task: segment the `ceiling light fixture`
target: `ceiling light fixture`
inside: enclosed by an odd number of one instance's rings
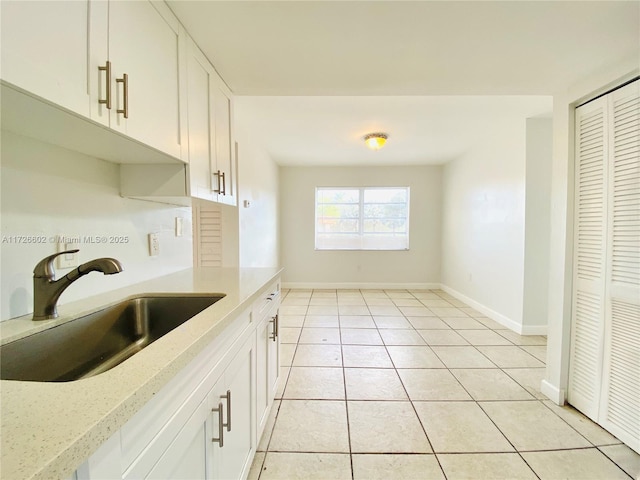
[[[371,133],[364,136],[365,143],[367,147],[373,150],[378,150],[382,148],[385,144],[388,138],[388,135],[384,133]]]

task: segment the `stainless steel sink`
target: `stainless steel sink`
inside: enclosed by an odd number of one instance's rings
[[[7,380],[65,382],[93,376],[108,370],[119,364],[222,298],[222,294],[210,296],[140,296],[10,343],[0,346],[0,379]]]

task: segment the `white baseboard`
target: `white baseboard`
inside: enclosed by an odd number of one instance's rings
[[[547,326],[545,325],[523,325],[521,328],[521,335],[547,335]]]
[[[440,289],[440,283],[388,283],[366,282],[282,282],[282,289],[388,289],[386,290],[401,289],[411,290]]]
[[[466,304],[495,321],[521,335],[547,335],[547,325],[523,325],[495,311],[457,291],[446,285],[442,284],[441,289]]]
[[[548,397],[552,401],[556,404],[561,406],[565,404],[566,398],[564,389],[561,389],[550,383],[546,379],[541,382],[541,393]]]
[[[468,305],[489,318],[503,325],[517,333],[522,335],[522,325],[519,323],[493,310],[457,291],[446,285],[442,284],[441,287],[442,290]]]

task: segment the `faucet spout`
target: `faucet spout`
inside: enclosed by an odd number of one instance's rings
[[[120,273],[123,269],[121,264],[117,259],[105,257],[105,258],[94,259],[81,265],[62,278],[67,278],[72,282],[81,277],[93,271],[101,272],[106,275],[110,275]]]
[[[34,270],[34,309],[33,320],[43,320],[56,318],[58,316],[57,309],[57,302],[60,296],[67,287],[81,277],[93,271],[101,272],[106,275],[116,274],[123,270],[121,263],[117,260],[113,258],[103,258],[95,259],[81,265],[60,279],[56,280],[53,262],[58,255],[75,253],[80,251],[76,249],[57,253],[47,257],[40,261],[36,266]]]

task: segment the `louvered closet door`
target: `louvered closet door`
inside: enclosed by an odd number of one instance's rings
[[[607,201],[605,189],[607,177],[606,160],[608,148],[606,131],[607,119],[606,98],[601,98],[576,109],[575,181],[574,250],[574,267],[571,350],[568,398],[570,403],[595,421],[598,415],[601,386],[604,324],[604,292],[606,268],[606,223]]]
[[[610,143],[609,147],[608,210],[608,251],[605,314],[603,398],[600,410],[600,423],[634,449],[640,452],[640,80],[610,93],[608,100]]]

